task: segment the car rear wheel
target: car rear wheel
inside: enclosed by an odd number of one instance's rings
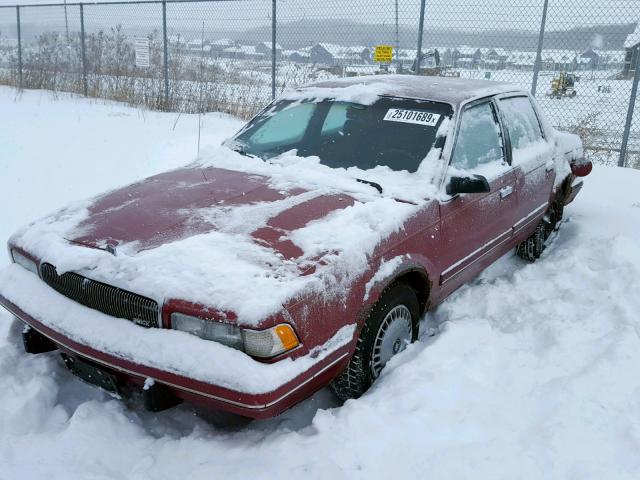
[[[546,232],[544,222],[540,222],[533,233],[525,240],[519,244],[516,251],[518,256],[529,262],[533,262],[540,257],[545,248]]]
[[[332,388],[338,397],[344,400],[361,396],[373,383],[389,360],[407,347],[417,337],[417,327],[419,316],[419,304],[415,291],[405,283],[396,283],[387,289],[373,308],[360,333],[356,348],[348,366],[332,383]]]

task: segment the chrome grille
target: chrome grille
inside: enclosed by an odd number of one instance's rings
[[[94,309],[111,316],[127,319],[139,325],[146,327],[153,327],[158,326],[158,316],[159,308],[156,301],[128,291],[90,279],[78,274],[70,272],[58,275],[55,266],[44,262],[41,266],[41,276],[44,282],[61,294],[87,307]]]

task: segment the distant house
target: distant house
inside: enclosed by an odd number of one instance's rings
[[[237,44],[232,40],[227,38],[223,38],[210,42],[212,56],[220,56],[225,49],[230,48]]]
[[[211,51],[211,47],[208,41],[199,39],[197,40],[192,40],[187,42],[186,46],[188,53],[202,53],[209,54]]]
[[[451,50],[451,63],[456,68],[473,68],[481,61],[482,53],[479,48],[467,46],[459,46]]]
[[[606,69],[611,70],[615,70],[619,71],[624,68],[626,53],[624,50],[609,50],[605,51],[600,51],[601,63]]]
[[[602,58],[599,52],[590,47],[589,49],[582,53],[577,59],[577,63],[578,69],[587,70],[596,70],[602,68]]]
[[[482,65],[484,69],[500,70],[505,68],[509,57],[509,53],[505,49],[499,48],[489,48],[484,51],[482,57]]]
[[[310,62],[325,65],[334,65],[335,61],[334,57],[330,50],[327,46],[327,44],[317,44],[310,48]]]
[[[296,50],[282,50],[282,57],[294,62],[299,63],[310,63],[310,47],[306,47]]]
[[[220,53],[221,58],[222,57],[234,59],[257,60],[263,60],[267,58],[265,54],[257,50],[256,46],[248,45],[234,45],[234,46],[226,48]]]
[[[506,67],[516,70],[533,70],[535,64],[537,53],[530,51],[511,51],[506,60]]]
[[[326,43],[318,43],[310,48],[310,62],[329,66],[340,65],[350,65],[365,62],[370,62],[372,57],[371,49],[361,46],[344,46]]]
[[[256,52],[262,54],[266,57],[271,57],[272,53],[272,42],[262,42],[255,46]],[[281,57],[283,49],[277,42],[275,45],[276,57]]]
[[[549,49],[543,51],[541,57],[541,70],[560,71],[572,71],[576,69],[578,55],[574,51],[558,49]]]
[[[640,22],[638,22],[634,31],[630,34],[627,37],[624,44],[625,54],[624,63],[622,73],[623,78],[631,78],[634,76],[638,63],[638,56],[640,55],[634,53],[640,47]]]

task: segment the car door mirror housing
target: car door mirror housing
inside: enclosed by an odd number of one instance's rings
[[[490,191],[489,183],[485,177],[478,175],[470,175],[472,176],[460,177],[451,177],[446,189],[446,194],[453,195],[464,193],[485,193]]]
[[[572,161],[570,164],[572,174],[578,177],[584,177],[591,173],[592,169],[592,162],[588,160],[582,159],[577,160],[579,161]]]

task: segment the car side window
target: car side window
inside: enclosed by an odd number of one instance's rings
[[[451,165],[457,169],[464,170],[475,170],[489,164],[505,164],[502,138],[500,128],[491,102],[487,102],[465,109],[462,114],[460,128],[454,149]]]
[[[521,149],[533,143],[543,140],[543,136],[537,116],[529,98],[524,96],[512,97],[499,100],[499,104],[513,149]]]
[[[334,102],[331,106],[322,126],[321,132],[321,136],[323,136],[341,131],[347,119],[347,110],[350,104]]]

